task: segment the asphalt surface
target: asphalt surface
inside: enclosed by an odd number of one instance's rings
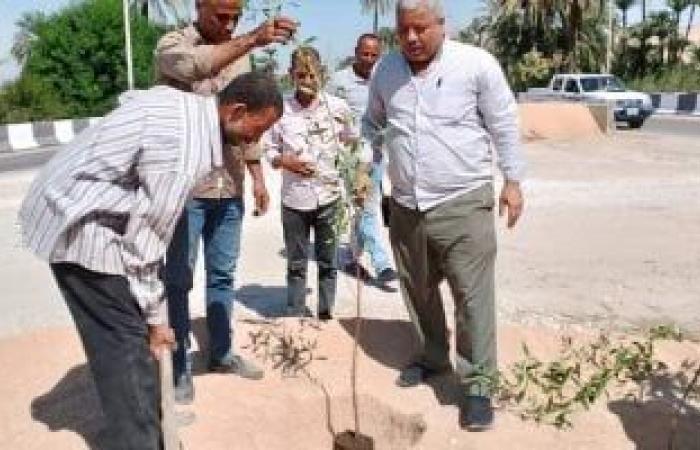
[[[60,146],[48,146],[35,149],[6,153],[0,153],[0,173],[25,171],[40,167],[52,157]]]
[[[652,117],[647,120],[642,128],[638,130],[627,129],[623,123],[619,127],[619,132],[647,133],[667,135],[692,136],[698,136],[700,139],[700,117],[672,116],[662,116],[658,115]],[[30,150],[21,151],[14,153],[0,153],[0,173],[30,170],[40,166],[50,159],[60,146],[51,146]]]
[[[700,117],[655,115],[649,118],[640,130],[628,130],[631,131],[637,131],[645,133],[661,134],[666,135],[689,136],[696,136],[700,137]]]

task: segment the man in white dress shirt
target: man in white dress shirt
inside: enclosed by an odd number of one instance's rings
[[[422,345],[413,362],[401,372],[396,384],[405,387],[417,385],[431,375],[451,370],[448,333],[439,285],[445,279],[449,285],[455,302],[456,371],[465,384],[465,400],[460,411],[460,426],[475,431],[489,428],[494,420],[488,384],[482,380],[496,372],[496,337],[494,271],[496,248],[494,224],[493,149],[504,180],[498,203],[499,215],[507,211],[507,227],[515,225],[524,207],[520,185],[524,172],[524,162],[520,151],[516,103],[498,62],[485,50],[446,39],[442,3],[438,0],[397,0],[397,28],[400,50],[387,55],[377,65],[370,84],[368,106],[363,122],[363,136],[366,145],[378,146],[383,140],[389,160],[388,173],[392,186],[390,235],[403,295]]]

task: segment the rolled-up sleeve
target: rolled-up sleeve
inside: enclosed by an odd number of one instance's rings
[[[517,104],[500,65],[494,57],[488,53],[484,52],[484,61],[478,77],[478,108],[483,118],[485,126],[492,138],[498,157],[498,166],[506,180],[513,181],[521,181],[525,174],[525,162],[521,151],[518,118],[518,109]]]
[[[163,285],[158,274],[165,251],[174,231],[175,226],[182,211],[189,192],[192,187],[191,182],[186,176],[170,172],[148,172],[140,174],[141,187],[137,191],[135,204],[136,208],[132,215],[132,220],[122,242],[122,254],[125,271],[132,292],[144,312],[147,323],[153,325],[162,324],[164,319],[160,314],[161,304],[165,299]]]
[[[155,59],[159,72],[168,77],[189,85],[196,81],[212,77],[213,57],[213,45],[194,45],[188,41],[185,35],[180,31],[174,31],[162,37],[158,43],[155,52]]]
[[[242,154],[244,161],[249,162],[256,162],[260,160],[262,156],[262,142],[256,142],[255,143],[244,145],[242,148]]]

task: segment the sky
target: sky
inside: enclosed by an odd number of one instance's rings
[[[285,8],[284,13],[295,18],[301,22],[300,34],[301,39],[316,35],[317,39],[315,44],[330,67],[339,60],[351,54],[357,36],[372,29],[372,15],[362,14],[359,0],[296,0],[301,6]],[[24,12],[39,10],[49,13],[53,12],[76,0],[0,0],[0,83],[18,76],[19,68],[9,54],[16,28],[15,23]],[[457,30],[467,25],[472,17],[478,16],[482,8],[482,0],[443,0],[446,11],[448,32]],[[255,18],[248,17],[240,25],[238,31],[244,31],[253,27],[263,17]],[[664,6],[664,0],[647,0],[649,12]],[[635,6],[629,13],[629,19],[632,23],[640,18],[639,7]],[[394,21],[393,13],[390,13],[381,18],[381,25],[391,26]],[[280,64],[285,68],[288,51],[282,47],[280,53]]]
[[[297,0],[299,7],[285,7],[284,15],[292,16],[302,24],[298,34],[301,39],[313,36],[317,37],[315,44],[327,62],[333,63],[352,53],[356,37],[372,29],[372,15],[362,14],[359,0]],[[0,0],[0,82],[15,78],[19,69],[9,54],[16,28],[15,23],[24,12],[39,10],[50,13],[55,11],[75,0]],[[444,0],[449,29],[458,29],[466,25],[471,18],[479,14],[480,0]],[[242,32],[253,27],[255,23],[262,20],[262,15],[256,17],[248,17],[243,20],[237,31]],[[380,24],[390,26],[393,22],[393,13],[381,18]],[[288,52],[283,47],[280,52],[280,64],[285,68]]]

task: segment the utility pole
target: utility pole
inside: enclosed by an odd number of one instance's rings
[[[134,90],[134,85],[133,60],[132,57],[131,34],[130,25],[130,14],[128,0],[123,0],[123,13],[124,25],[125,45],[125,49],[127,69],[128,90]]]
[[[612,57],[612,52],[614,43],[613,40],[613,17],[614,11],[613,0],[608,0],[608,30],[606,56],[606,71],[609,75],[611,73]]]

